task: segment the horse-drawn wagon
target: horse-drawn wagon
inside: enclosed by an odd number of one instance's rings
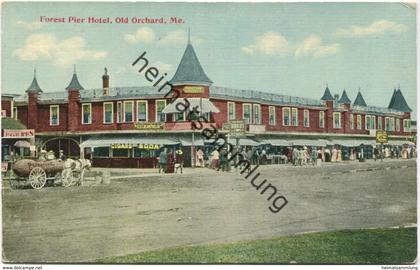
[[[40,160],[22,159],[12,165],[9,178],[11,187],[16,188],[23,185],[24,186],[29,183],[34,189],[41,189],[49,182],[55,185],[61,184],[63,186],[68,187],[74,184],[80,185],[83,181],[85,169],[90,168],[90,162],[87,160],[77,160],[67,159],[65,162],[59,159],[49,160]]]

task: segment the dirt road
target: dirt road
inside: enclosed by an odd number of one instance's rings
[[[188,174],[115,179],[108,185],[92,187],[51,187],[41,190],[3,190],[3,260],[17,262],[84,262],[111,256],[122,255],[167,247],[219,242],[231,242],[250,239],[268,238],[305,232],[360,228],[400,226],[416,222],[416,174],[415,161],[397,161],[392,162],[361,164],[355,163],[339,164],[322,168],[301,168],[273,165],[258,167],[262,179],[267,179],[288,200],[288,204],[278,213],[274,214],[267,209],[271,204],[266,193],[262,195],[239,173],[216,172],[208,169],[186,169]]]

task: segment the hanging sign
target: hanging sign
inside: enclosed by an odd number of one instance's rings
[[[388,143],[388,135],[386,131],[378,130],[376,132],[376,142],[379,143]]]

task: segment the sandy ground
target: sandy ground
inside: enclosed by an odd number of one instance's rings
[[[272,202],[267,200],[268,194],[260,194],[251,184],[249,179],[245,180],[238,172],[218,172],[207,169],[185,169],[186,173],[182,175],[148,175],[144,171],[132,170],[111,170],[112,180],[110,185],[86,187],[49,187],[39,191],[30,189],[18,190],[3,189],[3,260],[14,262],[86,262],[110,256],[123,255],[167,247],[213,243],[233,242],[243,240],[269,238],[306,232],[361,228],[402,226],[416,223],[416,163],[412,161],[404,161],[330,164],[321,168],[298,168],[287,165],[270,165],[258,167],[260,174],[258,182],[265,179],[278,189],[278,193],[286,197],[289,203],[279,212],[274,215],[268,208]],[[131,174],[137,177],[126,178]]]

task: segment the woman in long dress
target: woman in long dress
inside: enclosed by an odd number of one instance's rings
[[[174,173],[174,156],[172,150],[170,150],[167,157],[167,169],[166,173]]]

